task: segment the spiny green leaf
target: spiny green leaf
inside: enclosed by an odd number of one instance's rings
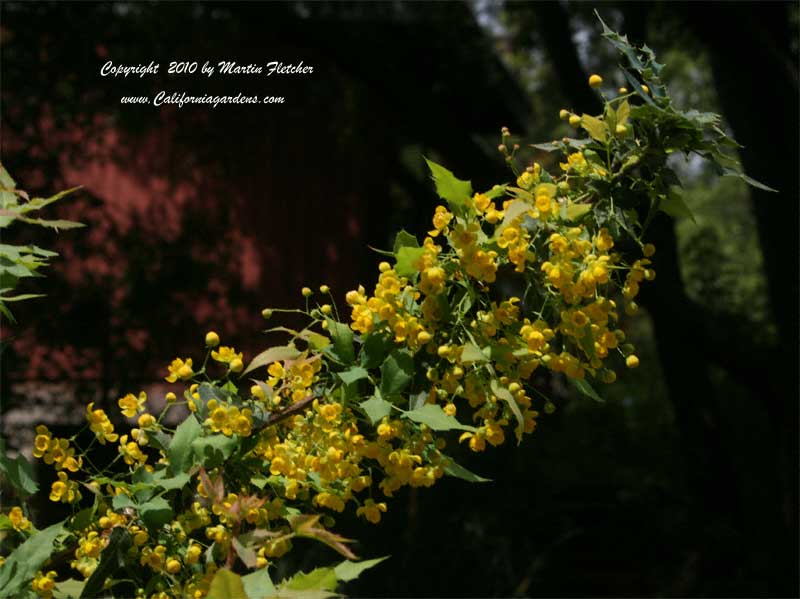
[[[453,173],[444,167],[425,158],[425,160],[431,172],[439,197],[447,201],[451,209],[455,211],[460,211],[473,196],[471,182],[461,180],[455,177]]]
[[[272,581],[267,568],[265,567],[241,578],[246,595],[250,599],[266,599],[275,595],[276,591],[274,584]]]
[[[242,579],[239,575],[228,569],[223,568],[216,571],[208,590],[207,599],[250,599],[245,591]]]
[[[364,571],[373,567],[387,559],[390,556],[384,556],[384,557],[361,561],[360,562],[344,561],[334,567],[334,571],[337,579],[343,582],[351,581],[357,578]]]
[[[335,590],[337,582],[336,574],[333,568],[317,568],[308,573],[299,572],[285,582],[281,587],[294,590],[322,590],[331,591]]]

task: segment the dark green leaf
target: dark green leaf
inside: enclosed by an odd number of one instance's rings
[[[193,458],[192,443],[201,435],[202,429],[194,415],[190,413],[182,423],[177,428],[167,450],[170,471],[174,474],[185,472],[191,467]]]
[[[412,356],[407,352],[403,350],[394,350],[386,359],[380,367],[381,375],[380,391],[383,396],[390,396],[399,393],[405,389],[411,381],[414,375],[414,362]]]
[[[386,335],[378,333],[372,333],[367,336],[362,345],[360,355],[361,366],[367,369],[377,368],[385,359],[387,354],[394,346],[394,342],[392,338]]]
[[[456,463],[451,458],[444,467],[444,471],[447,475],[465,480],[469,482],[491,482],[491,479],[484,478],[476,474]]]
[[[409,233],[404,230],[402,230],[396,235],[393,247],[393,251],[396,255],[400,248],[405,247],[409,247],[416,248],[420,246],[415,236]]]
[[[331,336],[332,345],[325,349],[330,352],[334,358],[343,364],[347,365],[352,364],[355,360],[355,353],[353,341],[353,333],[349,326],[327,317],[328,329]]]
[[[570,382],[583,394],[587,396],[600,403],[604,403],[604,401],[601,397],[588,382],[582,379],[574,379],[570,377],[567,377]]]
[[[389,415],[392,408],[392,404],[381,397],[379,392],[376,389],[376,394],[369,399],[361,403],[360,407],[368,417],[373,425],[374,425],[381,421],[384,417]]]
[[[145,503],[139,506],[139,512],[142,519],[150,530],[156,530],[173,519],[173,511],[168,501],[159,496],[151,499]]]
[[[221,465],[231,454],[235,448],[237,443],[235,438],[220,434],[197,438],[191,444],[197,463],[201,464],[207,468],[212,468]]]
[[[122,526],[113,528],[107,545],[100,555],[100,562],[88,580],[81,594],[81,599],[98,596],[102,591],[106,580],[118,570],[125,567],[127,550],[132,546],[131,534]]]
[[[359,366],[354,366],[346,370],[336,374],[345,384],[349,385],[355,382],[369,377],[368,372],[363,368]]]

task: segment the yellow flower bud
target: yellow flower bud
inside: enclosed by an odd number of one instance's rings
[[[165,402],[170,403],[175,402],[177,399],[176,394],[172,392],[168,392],[165,397]]]
[[[650,94],[650,90],[648,86],[646,85],[641,85],[642,89],[646,94]]]
[[[242,360],[237,357],[230,362],[229,367],[231,371],[237,373],[242,371],[244,367]]]
[[[569,111],[565,109],[561,109],[559,113],[559,118],[564,121],[568,120],[570,116],[570,112]]]
[[[432,335],[426,331],[421,331],[417,336],[417,341],[422,344],[428,343],[432,339]]]
[[[166,570],[171,574],[177,574],[181,569],[181,563],[175,558],[167,560],[166,565]]]
[[[326,294],[330,293],[330,289],[328,285],[327,285],[324,284],[319,287],[319,291],[324,294]]]
[[[301,291],[301,294],[305,297],[310,297],[313,293],[311,289],[307,287],[303,287]]]
[[[266,308],[264,309],[263,309],[261,313],[263,318],[265,319],[269,319],[272,317],[273,311],[272,309]]]
[[[617,124],[619,125],[616,125],[615,131],[618,136],[623,136],[626,134],[628,130],[627,126],[626,126],[622,124]]]
[[[581,117],[577,115],[574,114],[570,116],[568,120],[570,125],[576,128],[580,125],[581,121]]]
[[[220,339],[217,333],[213,331],[209,331],[205,337],[205,341],[206,347],[213,348],[219,345]]]
[[[603,84],[603,78],[596,74],[592,74],[589,78],[589,83],[590,87],[596,88]]]
[[[627,94],[628,92],[627,88],[623,87],[620,87],[618,91],[619,94]]]
[[[649,257],[653,256],[655,253],[656,249],[654,245],[649,243],[644,245],[642,250],[644,255],[644,256]]]
[[[322,314],[327,315],[331,314],[332,310],[332,309],[331,305],[327,304],[323,304],[325,305],[321,306],[320,310]]]
[[[626,359],[626,366],[629,368],[634,368],[638,367],[640,362],[638,357],[637,356],[632,354],[633,355],[629,355]]]

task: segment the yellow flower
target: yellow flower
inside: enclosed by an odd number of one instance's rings
[[[218,351],[212,351],[211,354],[212,358],[217,362],[229,364],[236,359],[242,360],[243,356],[243,353],[236,353],[235,349],[231,347],[221,346]]]
[[[120,437],[114,431],[114,427],[102,409],[93,410],[94,402],[88,404],[86,411],[86,419],[95,435],[102,445],[107,441],[114,442]]]
[[[124,397],[118,400],[118,404],[121,409],[123,415],[128,418],[132,418],[138,413],[144,411],[147,398],[146,392],[142,391],[137,398],[132,394],[128,394]]]
[[[46,575],[39,571],[38,571],[31,584],[32,589],[41,597],[45,599],[51,599],[57,575],[56,571],[49,571]]]
[[[362,516],[370,522],[376,524],[380,522],[381,518],[381,513],[384,513],[388,510],[385,502],[376,503],[371,499],[367,499],[362,507],[359,507],[356,511],[356,516]]]
[[[193,374],[192,367],[192,359],[190,358],[185,361],[179,358],[175,358],[168,368],[169,374],[165,379],[167,381],[173,383],[179,379],[183,380],[187,380],[191,378]]]
[[[603,84],[603,78],[596,74],[592,74],[589,78],[589,85],[594,88],[596,88]]]
[[[18,531],[21,531],[29,529],[31,525],[30,521],[25,517],[20,506],[15,506],[9,511],[8,517],[14,529]]]

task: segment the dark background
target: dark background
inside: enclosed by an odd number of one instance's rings
[[[425,154],[483,189],[510,177],[495,149],[503,125],[528,144],[566,134],[556,115],[561,107],[590,112],[600,105],[585,82],[590,71],[614,80],[617,57],[603,40],[591,4],[575,3],[478,3],[2,3],[2,161],[21,188],[44,196],[74,184],[85,188],[49,214],[82,221],[88,228],[56,234],[11,228],[3,241],[37,243],[61,252],[44,279],[26,281],[19,289],[49,296],[14,306],[19,325],[3,327],[2,396],[4,435],[24,450],[38,421],[61,433],[78,424],[86,400],[111,408],[122,394],[144,388],[156,397],[170,359],[200,352],[204,332],[212,329],[251,356],[265,345],[261,307],[298,305],[300,287],[329,283],[339,298],[360,282],[374,284],[377,258],[366,246],[386,248],[400,227],[422,236],[437,200],[420,158]],[[652,230],[658,279],[645,287],[642,315],[625,324],[644,363],[605,391],[602,406],[572,396],[555,382],[547,391],[559,407],[521,447],[508,446],[473,457],[450,447],[466,466],[494,480],[479,486],[448,478],[430,490],[405,490],[377,528],[341,517],[340,530],[358,538],[362,557],[392,554],[392,559],[345,588],[354,596],[797,596],[798,136],[798,15],[797,3],[625,3],[599,3],[605,22],[657,51],[678,105],[722,112],[748,174],[779,190],[776,196],[713,177],[694,160],[682,166],[696,222],[657,220]],[[307,76],[165,76],[169,61],[305,62],[315,71]],[[283,95],[284,105],[163,107],[119,105],[121,95],[153,95],[161,89],[190,93]],[[101,78],[98,70],[108,59],[117,64],[162,63],[159,77]],[[274,577],[336,557],[301,543]]]

